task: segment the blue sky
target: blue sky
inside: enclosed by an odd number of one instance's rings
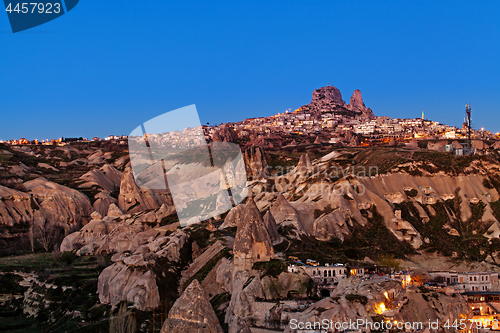
[[[226,2],[154,1],[82,0],[72,11],[58,19],[28,31],[12,34],[6,13],[0,13],[0,139],[26,138],[31,139],[82,136],[86,137],[128,134],[140,124],[165,112],[195,103],[202,122],[216,123],[241,120],[248,117],[267,116],[309,103],[313,89],[329,84],[338,86],[347,102],[354,89],[361,89],[366,105],[378,115],[397,117],[419,117],[423,109],[427,118],[453,125],[461,125],[466,103],[472,103],[474,127],[500,132],[500,1],[484,1],[477,4],[469,1],[386,1],[382,2],[368,1],[230,1]]]

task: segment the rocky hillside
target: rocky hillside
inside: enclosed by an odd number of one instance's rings
[[[500,271],[500,161],[497,151],[486,156],[458,157],[425,149],[381,148],[341,148],[298,154],[284,169],[271,168],[263,147],[251,147],[244,153],[249,179],[249,198],[218,218],[181,228],[169,193],[148,190],[137,186],[122,151],[107,152],[105,147],[69,147],[6,147],[1,151],[0,220],[4,250],[11,244],[20,244],[15,254],[52,252],[53,261],[40,262],[33,271],[23,266],[30,275],[31,290],[26,296],[22,288],[5,297],[11,301],[0,304],[3,313],[17,313],[20,320],[48,327],[53,323],[83,321],[91,327],[109,327],[108,318],[126,303],[129,307],[128,317],[137,320],[142,332],[173,331],[177,328],[202,332],[294,331],[289,324],[294,320],[377,320],[418,321],[427,318],[443,320],[469,317],[471,313],[461,296],[452,292],[405,286],[395,280],[350,278],[343,281],[326,297],[308,274],[287,271],[288,256],[313,259],[321,263],[378,264],[387,268],[478,270]],[[69,272],[74,262],[87,262],[103,262],[82,285],[68,285]],[[71,291],[83,302],[81,294],[91,294],[85,307],[76,307],[53,295],[58,288]],[[349,105],[342,104],[340,93],[330,89],[325,95],[331,105],[359,110],[363,107],[356,93]],[[1,275],[18,273],[20,267],[0,258]],[[56,227],[61,237],[48,243],[59,245],[57,249],[42,246]],[[21,286],[26,279],[9,276],[6,283]],[[61,310],[62,305],[75,310],[80,314]],[[28,243],[31,233],[34,245]],[[53,300],[43,305],[42,299]]]

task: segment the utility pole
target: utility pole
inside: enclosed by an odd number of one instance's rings
[[[472,132],[471,127],[471,105],[466,104],[466,118],[467,134],[468,152],[470,155],[472,152],[472,147],[471,136]]]

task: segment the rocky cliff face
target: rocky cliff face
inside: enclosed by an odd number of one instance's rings
[[[117,199],[113,197],[108,193],[104,191],[102,191],[95,195],[95,200],[92,206],[94,210],[103,216],[107,214],[109,208],[112,204],[116,205],[118,203]]]
[[[204,291],[197,280],[194,280],[186,289],[173,305],[161,330],[161,333],[184,333],[188,332],[211,333],[223,333],[223,332],[216,315]]]
[[[282,194],[278,194],[278,195],[270,210],[270,211],[278,225],[291,226],[299,233],[304,233],[305,227],[302,222],[301,218],[299,217],[298,213],[290,204],[285,198]]]

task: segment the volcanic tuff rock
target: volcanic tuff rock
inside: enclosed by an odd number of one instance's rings
[[[274,245],[276,245],[282,242],[282,238],[279,233],[275,219],[269,211],[267,211],[265,215],[263,220],[270,237],[273,244]]]
[[[99,276],[98,287],[99,298],[101,303],[108,304],[115,306],[121,302],[125,301],[133,303],[135,308],[143,311],[155,309],[159,306],[160,302],[159,291],[156,282],[156,277],[152,271],[135,270],[122,263],[117,263],[105,268]]]
[[[298,292],[299,297],[308,297],[307,290],[311,282],[310,278],[307,274],[301,273],[293,273],[283,272],[277,277],[272,277],[268,276],[260,277],[260,272],[247,270],[243,271],[235,270],[233,277],[233,282],[231,300],[226,312],[225,322],[229,324],[229,333],[235,333],[239,331],[242,322],[252,322],[256,326],[263,327],[267,327],[271,308],[278,302],[275,301],[285,299],[290,291]]]
[[[5,225],[12,226],[19,223],[28,223],[33,221],[34,217],[34,213],[38,208],[38,204],[33,200],[29,194],[9,188],[0,185],[0,224]]]
[[[271,239],[268,231],[260,213],[252,198],[249,198],[243,212],[244,219],[238,227],[233,248],[235,260],[235,267],[243,269],[251,268],[254,262],[261,261],[269,261],[274,255],[274,251]]]
[[[89,199],[83,194],[77,191],[61,185],[51,182],[41,177],[24,183],[23,186],[30,193],[27,193],[0,186],[0,224],[6,224],[12,226],[19,223],[33,223],[42,226],[46,223],[59,226],[67,229],[71,226],[77,226],[87,222],[92,211]]]
[[[110,204],[107,212],[107,216],[112,217],[119,217],[123,215],[123,213],[120,209],[120,208],[116,206],[117,205],[113,203],[111,204]]]
[[[111,204],[115,204],[115,205],[119,202],[115,198],[110,196],[108,193],[103,191],[104,192],[100,192],[94,196],[95,200],[93,206],[94,210],[98,212],[104,217],[107,213]]]
[[[362,113],[366,118],[373,119],[374,117],[373,111],[369,108],[366,108],[361,95],[361,91],[357,89],[353,92],[352,98],[351,96],[350,102],[346,109],[348,109],[352,111],[358,111]]]
[[[306,112],[315,114],[318,113],[331,112],[354,117],[359,117],[373,119],[374,117],[373,111],[365,106],[359,90],[355,90],[351,98],[349,105],[346,105],[339,90],[335,87],[330,85],[330,86],[323,87],[315,90],[312,95],[312,99],[310,103],[299,108],[297,111],[302,112]]]
[[[120,193],[118,199],[118,207],[125,213],[133,213],[151,209],[157,209],[164,203],[170,206],[174,205],[173,204],[171,199],[166,191],[161,192],[157,192],[147,189],[140,188],[136,185],[131,168],[127,168],[123,175],[120,186]]]
[[[147,231],[141,232],[134,236],[128,249],[122,249],[122,251],[130,251],[120,254],[116,254],[112,258],[115,263],[103,270],[100,275],[98,281],[98,290],[100,302],[113,305],[114,306],[123,301],[127,301],[133,303],[136,308],[144,311],[153,309],[158,307],[160,303],[160,299],[158,287],[156,283],[157,277],[155,272],[149,268],[154,266],[157,259],[164,258],[170,262],[177,262],[180,258],[180,251],[187,241],[188,235],[180,230],[179,230],[166,237],[164,231],[152,229]]]
[[[108,164],[106,164],[99,169],[92,170],[81,176],[80,180],[84,182],[77,187],[82,188],[90,188],[93,186],[98,186],[110,193],[119,188],[123,174],[112,166]]]
[[[339,89],[333,86],[327,86],[315,90],[312,95],[312,99],[311,104],[317,104],[321,105],[325,102],[329,102],[338,105],[344,106],[346,104],[342,98],[341,91],[340,93]]]
[[[228,213],[225,218],[223,224],[218,228],[221,230],[225,230],[223,229],[237,227],[242,221],[244,217],[243,212],[245,208],[245,204],[238,204],[238,205],[232,208]]]
[[[180,288],[184,287],[187,281],[188,281],[196,274],[207,265],[207,263],[219,254],[225,247],[220,241],[217,241],[212,245],[199,256],[195,259],[193,261],[187,269],[182,272],[182,276],[180,280]]]
[[[497,237],[500,233],[500,225],[489,202],[496,202],[500,197],[496,189],[486,188],[483,179],[489,175],[498,175],[500,170],[497,166],[477,161],[464,170],[468,175],[451,176],[443,173],[433,175],[418,165],[423,162],[407,162],[395,167],[392,172],[374,177],[339,175],[343,178],[335,182],[323,178],[331,166],[332,161],[341,157],[342,153],[336,152],[312,162],[314,173],[306,177],[295,167],[289,174],[270,178],[274,183],[279,195],[264,193],[269,179],[252,183],[252,191],[256,194],[257,204],[262,209],[272,205],[270,210],[278,225],[292,225],[297,236],[304,234],[313,236],[319,240],[328,240],[332,238],[344,239],[349,236],[354,222],[364,227],[368,222],[361,212],[375,206],[378,213],[383,217],[385,225],[400,241],[408,241],[413,247],[418,248],[422,245],[422,237],[412,224],[396,216],[396,209],[393,205],[412,200],[419,214],[418,219],[425,221],[429,219],[424,209],[418,209],[424,205],[432,214],[432,206],[439,202],[454,199],[458,195],[459,218],[464,222],[472,217],[472,205],[482,202],[485,207],[480,219],[481,226],[486,229],[491,228],[483,235],[488,238]],[[455,228],[457,217],[450,214],[449,223],[444,226],[454,233],[450,227]],[[413,176],[407,173],[416,168],[425,176]],[[407,196],[408,191],[415,191],[416,195],[411,198]]]
[[[446,145],[448,145],[448,141],[444,140],[440,140],[442,141],[432,142],[428,142],[427,149],[440,152],[445,152],[446,150]]]
[[[470,317],[470,309],[464,299],[458,295],[454,297],[434,292],[429,292],[425,295],[415,287],[409,286],[405,291],[399,282],[377,278],[365,280],[353,277],[341,281],[333,293],[331,298],[324,298],[301,313],[287,312],[282,313],[281,320],[287,321],[295,318],[299,322],[320,322],[325,319],[335,322],[346,322],[360,320],[372,323],[376,315],[383,313],[383,316],[399,322],[422,322],[425,326],[429,321],[437,321],[442,322],[458,320]],[[365,297],[366,305],[351,297],[356,294],[358,299]],[[288,326],[284,332],[290,333],[297,331]]]
[[[223,333],[222,329],[215,313],[204,291],[197,280],[194,280],[177,300],[171,308],[167,319],[164,323],[160,333],[185,333],[189,332],[210,333]]]
[[[328,241],[333,238],[337,238],[342,241],[351,234],[346,221],[348,217],[345,210],[338,208],[331,213],[322,215],[314,221],[313,228],[313,233],[316,239],[323,241]]]
[[[39,212],[39,216],[47,222],[62,226],[73,225],[77,225],[85,221],[92,211],[89,199],[83,194],[77,191],[61,185],[52,182],[41,177],[24,183],[24,187],[30,192],[40,205],[41,209]],[[35,218],[37,215],[35,212]]]
[[[268,177],[267,171],[267,167],[268,167],[266,159],[264,154],[264,150],[259,146],[253,146],[246,149],[244,155],[244,159],[246,168],[247,176],[251,179],[262,179]]]
[[[304,233],[306,229],[305,228],[297,212],[284,197],[280,192],[270,210],[277,224],[286,226],[289,225],[293,226],[299,233]]]
[[[313,167],[310,159],[309,154],[304,154],[300,156],[298,164],[297,163],[296,169],[299,174],[306,174],[313,171]]]
[[[101,150],[99,150],[95,152],[86,157],[86,161],[87,160],[89,164],[96,165],[107,163],[105,162],[112,157],[113,153],[111,152],[104,152]]]
[[[232,260],[226,258],[222,258],[208,274],[204,279],[202,283],[202,287],[208,295],[217,295],[225,292],[230,293],[232,292],[232,278],[234,269],[234,265]]]

